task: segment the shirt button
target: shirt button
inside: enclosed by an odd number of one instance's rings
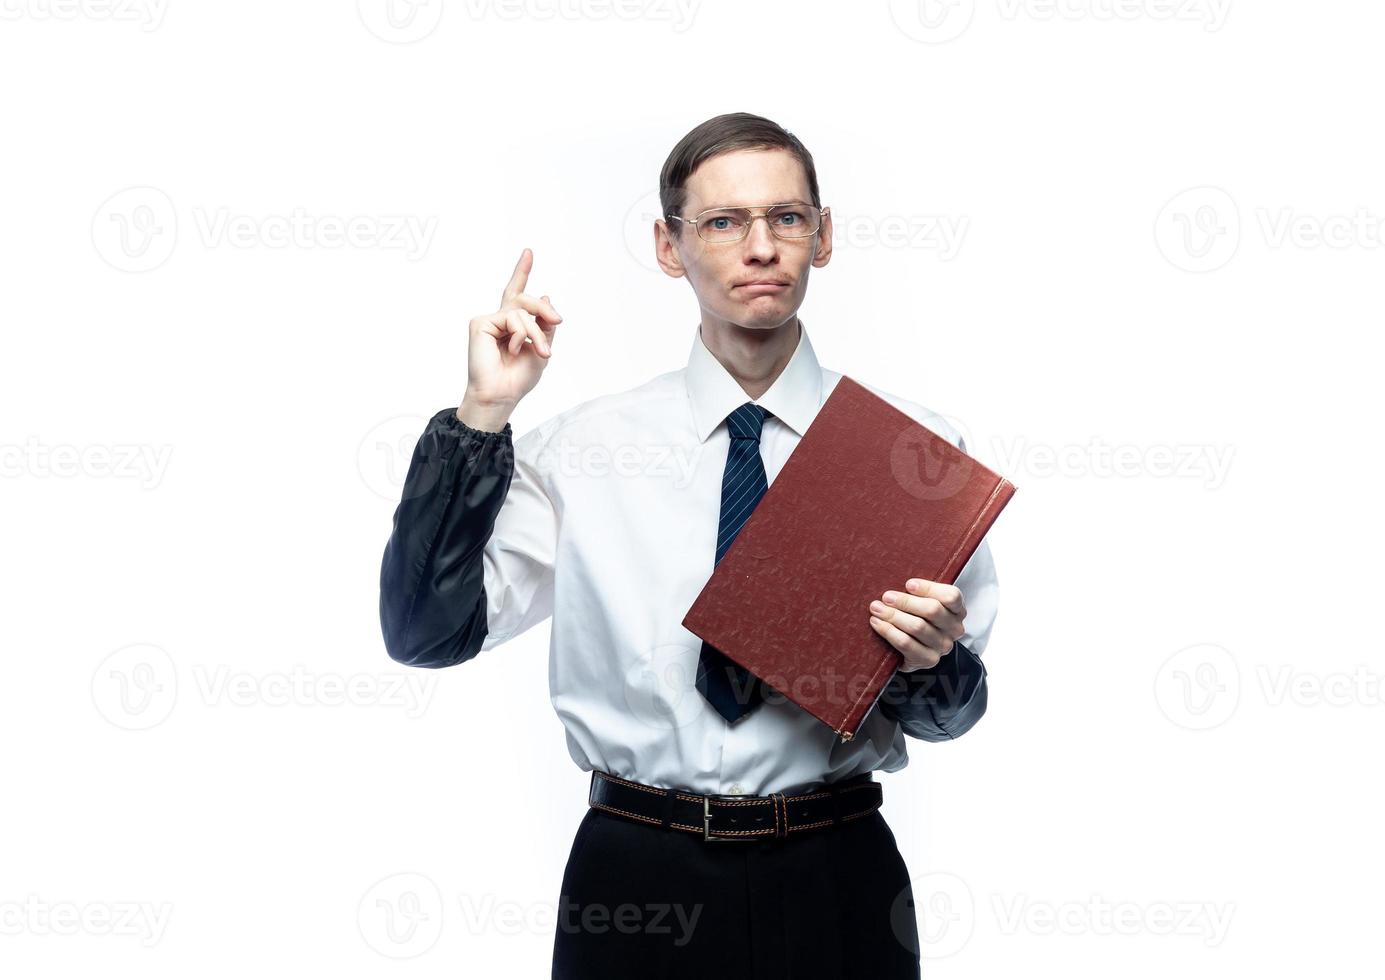
[[[744,792],[743,787],[737,783],[731,786],[728,791],[728,794],[735,795],[742,795]]]

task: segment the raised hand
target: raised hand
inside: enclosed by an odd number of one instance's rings
[[[535,386],[552,353],[552,341],[561,318],[546,294],[536,298],[525,291],[533,263],[532,250],[525,248],[503,292],[499,310],[471,318],[469,329],[467,391],[457,414],[460,419],[470,425],[497,431],[503,427],[515,405]]]

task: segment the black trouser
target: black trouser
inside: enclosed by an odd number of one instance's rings
[[[591,808],[578,826],[565,871],[558,906],[552,975],[555,980],[645,978],[792,980],[891,980],[920,977],[918,936],[909,874],[889,826],[878,811],[826,830],[801,832],[783,840],[708,842],[695,834],[643,824]]]

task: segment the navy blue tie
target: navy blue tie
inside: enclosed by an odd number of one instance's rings
[[[717,546],[715,560],[718,564],[767,489],[767,479],[759,447],[763,421],[771,412],[748,401],[731,413],[726,420],[731,441],[723,477]],[[696,679],[696,688],[728,722],[734,722],[764,701],[761,682],[742,667],[703,641]]]

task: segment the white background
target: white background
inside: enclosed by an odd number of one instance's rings
[[[393,28],[381,3],[0,0],[4,380],[0,395],[5,673],[0,702],[7,788],[0,818],[0,968],[9,976],[547,976],[560,875],[587,793],[546,697],[547,624],[452,671],[409,671],[386,658],[377,617],[379,563],[408,455],[426,417],[462,398],[467,318],[492,308],[521,248],[536,250],[531,291],[549,293],[565,316],[545,378],[514,416],[518,432],[573,404],[683,365],[698,315],[687,285],[654,271],[649,240],[659,165],[684,131],[725,110],[768,114],[807,142],[841,237],[801,311],[822,363],[953,417],[974,453],[1020,487],[991,538],[1002,585],[987,718],[954,745],[913,744],[910,767],[886,777],[886,812],[914,878],[929,977],[1367,976],[1378,970],[1381,639],[1366,615],[1379,586],[1378,332],[1385,195],[1379,110],[1381,9],[1372,4],[1225,0],[964,0],[884,3],[542,0],[399,4]]]

